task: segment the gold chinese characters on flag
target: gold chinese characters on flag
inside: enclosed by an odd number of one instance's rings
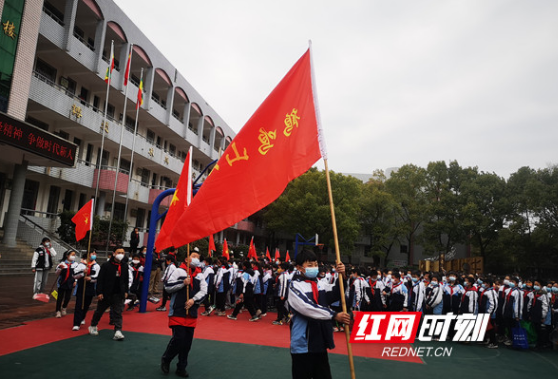
[[[321,156],[319,142],[319,131],[313,93],[310,49],[297,62],[252,116],[230,144],[186,210],[179,219],[171,235],[172,242],[177,247],[221,231],[246,218],[269,204],[282,194],[288,183],[308,170]]]

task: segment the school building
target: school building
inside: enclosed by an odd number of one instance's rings
[[[76,211],[92,198],[98,189],[97,215],[128,221],[130,228],[139,227],[142,237],[139,244],[145,243],[152,203],[161,192],[176,185],[188,150],[193,146],[193,164],[196,176],[224,150],[236,134],[218,114],[112,0],[0,0],[1,23],[0,38],[0,222],[4,233],[2,245],[15,246],[17,237],[29,240],[29,229],[40,235],[49,232],[53,237],[60,222],[57,216],[63,210]],[[240,233],[248,234],[255,227],[245,220],[234,227],[232,237],[240,240]],[[111,54],[111,42],[114,46],[115,67],[108,92],[105,77]],[[141,76],[143,83],[143,105],[135,112]],[[132,54],[128,86],[124,86],[124,77],[130,49]],[[189,59],[204,59],[192,51]],[[120,145],[122,157],[118,163]]]

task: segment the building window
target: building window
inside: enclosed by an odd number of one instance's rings
[[[26,123],[27,122],[42,129],[46,131],[48,131],[49,127],[50,126],[46,123],[36,119],[32,117],[27,117],[26,119]]]
[[[154,144],[155,140],[155,133],[153,131],[149,130],[147,130],[147,134],[146,139],[150,144]]]
[[[57,71],[57,69],[42,60],[38,58],[37,59],[35,68],[35,72],[40,75],[40,77],[44,78],[53,83],[56,81]]]
[[[400,253],[406,253],[404,254],[408,253],[408,246],[406,245],[401,245],[400,248]]]

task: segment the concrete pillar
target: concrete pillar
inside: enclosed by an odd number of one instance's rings
[[[71,46],[72,38],[74,30],[76,16],[77,12],[78,0],[67,0],[65,5],[64,20],[65,27],[64,28],[64,43],[66,51],[71,51]]]
[[[183,131],[183,135],[184,139],[188,140],[187,137],[187,133],[188,127],[190,120],[190,115],[191,103],[187,102],[189,103],[186,103],[184,109],[183,124],[184,128]],[[189,142],[193,145],[192,141],[187,141]]]
[[[10,247],[15,247],[20,212],[24,193],[27,169],[28,165],[26,161],[24,161],[19,165],[14,166],[13,181],[8,210],[4,224],[5,225],[3,243]]]
[[[103,216],[106,202],[106,193],[104,192],[99,192],[99,195],[97,199],[97,206],[96,215],[99,215],[97,216],[102,217]]]

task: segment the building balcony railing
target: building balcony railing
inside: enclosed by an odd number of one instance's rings
[[[152,205],[160,194],[168,188],[164,188],[160,187],[158,188],[151,188],[149,191],[149,197],[148,204]],[[171,202],[172,198],[171,196],[168,196],[160,203],[162,207],[169,207]]]
[[[64,38],[64,23],[53,14],[49,11],[43,8],[43,12],[41,16],[40,28],[39,29],[40,34],[45,37],[59,48],[63,48]]]
[[[89,103],[67,91],[64,87],[56,84],[36,71],[34,74],[31,85],[30,95],[30,99],[59,114],[73,120],[94,132],[99,133],[103,117],[103,113],[93,107]],[[179,158],[173,157],[154,144],[147,141],[147,138],[137,133],[136,138],[135,153],[161,165],[167,167],[178,174],[182,171],[183,162]],[[107,127],[108,131],[106,137],[118,144],[120,141],[120,130],[121,124],[107,117]],[[126,148],[131,150],[133,143],[133,133],[126,128],[123,135],[122,145]],[[74,106],[79,106],[79,117],[71,112]]]
[[[108,166],[101,166],[99,180],[99,189],[113,191],[116,179],[116,168]],[[128,188],[129,176],[127,172],[123,170],[118,171],[118,180],[117,184],[116,191],[120,193],[127,193]],[[93,178],[91,186],[95,190],[97,187],[97,178],[99,174],[99,169],[95,169]]]

